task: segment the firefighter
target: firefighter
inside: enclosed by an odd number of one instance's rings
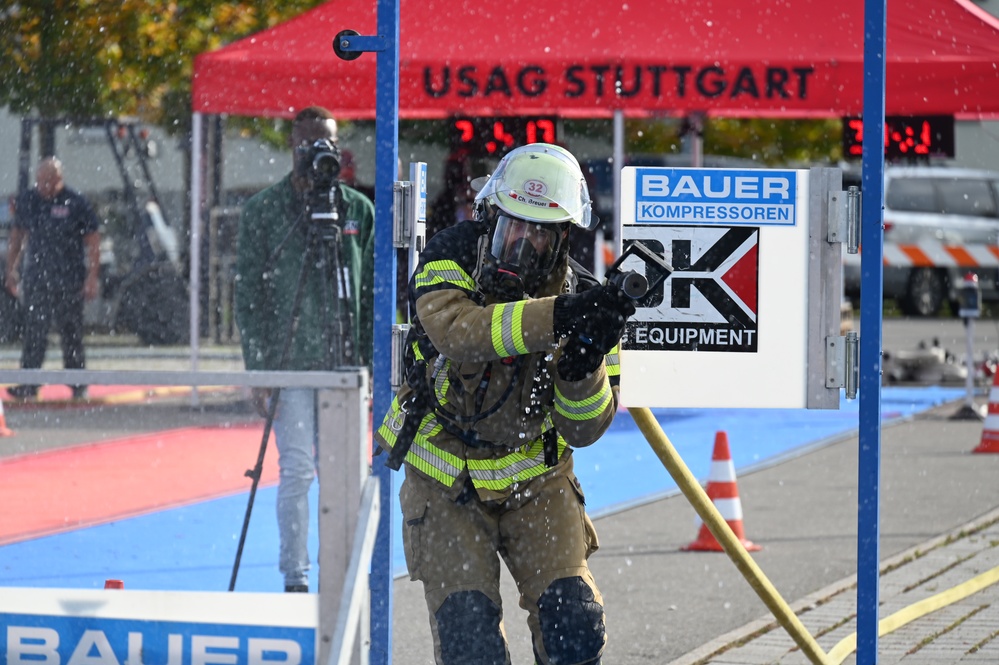
[[[508,152],[475,198],[473,219],[442,230],[429,241],[408,286],[413,322],[407,342],[407,376],[375,436],[393,468],[406,467],[400,492],[406,560],[411,579],[423,581],[438,665],[502,665],[511,662],[502,621],[499,556],[517,581],[521,607],[527,610],[536,661],[544,665],[599,664],[606,640],[602,599],[586,562],[599,545],[572,465],[572,448],[593,444],[610,425],[617,408],[616,347],[635,306],[616,286],[601,285],[567,255],[570,227],[592,228],[591,201],[578,161],[567,151],[555,145],[533,144]]]

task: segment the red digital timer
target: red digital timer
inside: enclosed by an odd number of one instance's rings
[[[885,156],[889,158],[927,158],[931,156],[955,157],[954,120],[953,116],[887,116],[884,125],[884,142]],[[858,157],[862,156],[863,120],[859,117],[848,117],[843,119],[843,148],[845,157]]]
[[[558,119],[553,117],[518,117],[466,118],[462,117],[451,119],[451,141],[454,148],[464,148],[474,155],[482,156],[491,155],[501,155],[513,148],[523,145],[540,142],[555,143],[558,137]]]

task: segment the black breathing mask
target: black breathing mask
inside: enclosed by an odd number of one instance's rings
[[[505,302],[520,300],[527,296],[534,296],[543,279],[551,272],[565,253],[565,230],[562,224],[532,222],[499,213],[494,218],[491,228],[490,244],[485,254],[480,286],[486,292]]]

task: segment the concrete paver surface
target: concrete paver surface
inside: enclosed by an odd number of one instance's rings
[[[679,551],[696,537],[695,513],[681,494],[596,520],[601,547],[590,562],[605,600],[609,641],[603,661],[617,665],[705,665],[807,662],[780,627],[725,655],[711,656],[775,621],[757,595],[725,554]],[[850,614],[856,612],[857,526],[857,437],[848,437],[737,477],[747,537],[764,548],[752,557],[814,636],[825,627],[803,609],[835,597],[838,610],[830,621],[843,624],[816,639],[827,652],[849,631]],[[881,493],[880,556],[882,562],[919,545],[927,548],[942,535],[999,510],[999,455],[971,453],[981,440],[982,423],[948,419],[959,405],[953,403],[884,430],[881,439]],[[432,645],[421,585],[402,578],[395,583],[393,663],[433,663]],[[511,579],[504,578],[504,614],[513,663],[533,663],[524,617]],[[881,586],[886,609],[896,606],[887,602],[894,577],[884,576]],[[925,661],[937,663],[963,662],[964,651],[950,659]],[[994,557],[999,537],[985,542]],[[893,643],[886,636],[878,644],[886,649]],[[968,620],[965,630],[985,619],[979,612],[979,622]],[[953,545],[940,550],[947,557]]]

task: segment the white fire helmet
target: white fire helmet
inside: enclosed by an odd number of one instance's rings
[[[592,229],[596,222],[591,213],[591,202],[584,176],[576,159],[565,149],[552,144],[536,143],[514,149],[503,158],[476,198],[476,202],[488,202],[514,217],[540,223],[570,222],[584,229]]]
[[[576,159],[566,149],[550,144],[531,144],[513,150],[505,156],[476,197],[476,207],[480,219],[489,223],[491,238],[483,272],[483,288],[504,299],[513,300],[534,294],[542,279],[564,260],[568,252],[568,235],[570,224],[589,230],[595,223],[586,182]]]

